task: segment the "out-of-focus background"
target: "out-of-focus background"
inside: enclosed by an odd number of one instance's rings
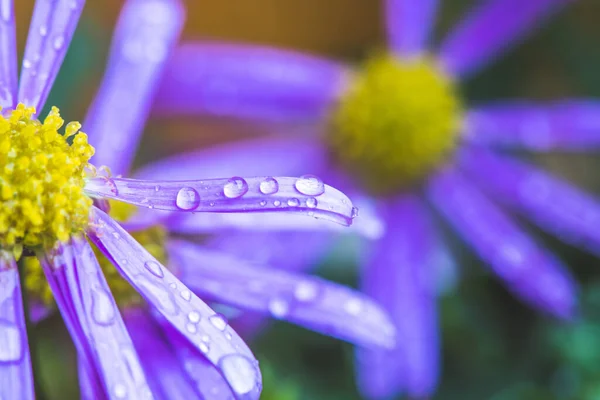
[[[532,312],[512,298],[479,264],[476,258],[457,241],[453,250],[461,269],[458,285],[441,299],[441,326],[443,334],[443,376],[436,399],[476,400],[549,399],[600,399],[600,261],[589,254],[564,245],[532,228],[546,244],[566,261],[582,285],[581,314],[572,325],[562,325]],[[384,45],[381,0],[254,0],[206,1],[190,0],[186,2],[188,16],[183,40],[210,39],[241,41],[295,49],[350,62],[358,62],[372,51]],[[555,99],[567,97],[600,97],[600,0],[580,0],[567,7],[489,68],[466,83],[462,89],[469,102],[508,98]],[[350,345],[283,323],[276,323],[252,344],[260,359],[265,377],[264,399],[350,400],[359,398],[353,382],[352,349]],[[112,32],[122,1],[114,0],[93,0],[88,3],[49,102],[60,107],[66,120],[81,120],[102,76]],[[230,140],[262,134],[264,127],[244,121],[210,118],[187,118],[175,120],[150,119],[137,160],[137,165],[181,151]],[[59,317],[52,317],[36,327],[33,337],[36,363],[48,399],[77,399],[76,367],[72,347]],[[600,154],[589,153],[576,155],[556,154],[535,157],[544,167],[593,192],[600,192]],[[356,265],[341,246],[318,270],[321,275],[351,285],[356,285]],[[438,39],[477,1],[453,0],[443,2],[436,30]],[[24,46],[33,0],[17,1],[18,35],[21,52]]]

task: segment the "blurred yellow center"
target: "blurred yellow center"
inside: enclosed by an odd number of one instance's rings
[[[84,194],[84,169],[94,152],[93,147],[87,143],[87,134],[78,131],[81,125],[77,122],[67,124],[64,135],[58,132],[65,121],[60,117],[58,108],[54,107],[43,123],[34,118],[35,109],[19,104],[15,110],[0,116],[0,248],[13,251],[18,258],[23,246],[31,248],[40,246],[49,247],[59,241],[66,241],[72,233],[83,230],[88,225],[88,211],[93,201]],[[66,139],[74,135],[71,145]]]
[[[462,117],[462,105],[454,84],[428,57],[404,61],[391,56],[371,58],[355,79],[333,114],[328,139],[333,157],[362,182],[366,188],[375,194],[390,194],[406,188],[422,179],[445,160],[455,147]]]

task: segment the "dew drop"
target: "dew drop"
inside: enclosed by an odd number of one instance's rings
[[[358,217],[359,213],[359,209],[356,207],[352,207],[351,212],[351,217],[354,218]]]
[[[190,187],[182,187],[178,192],[176,198],[176,204],[179,209],[184,210],[191,210],[195,209],[199,206],[200,202],[200,196],[198,192],[194,189]]]
[[[136,282],[140,290],[149,300],[149,302],[163,312],[170,315],[178,315],[179,310],[174,300],[172,293],[168,291],[162,285],[158,285],[144,276],[141,275],[137,277]]]
[[[116,398],[121,399],[122,399],[126,398],[127,394],[127,390],[126,386],[120,383],[113,386],[113,392]]]
[[[110,294],[103,289],[93,289],[91,294],[92,298],[92,317],[97,324],[106,326],[110,325],[114,323],[116,314],[114,305],[111,299]]]
[[[201,317],[199,313],[196,311],[190,311],[188,314],[188,320],[192,323],[196,324],[200,321]]]
[[[259,202],[259,204],[261,207],[265,207],[267,205],[267,201],[263,200]]]
[[[278,200],[275,200],[273,203],[275,207],[279,207],[281,204],[282,203]]]
[[[28,69],[32,67],[32,62],[30,60],[24,59],[23,62],[23,68]]]
[[[287,202],[288,206],[292,207],[296,207],[300,205],[300,201],[296,198],[290,198]]]
[[[181,298],[189,302],[191,299],[191,292],[189,290],[185,289],[180,292],[180,294]]]
[[[306,204],[308,208],[316,208],[318,204],[317,200],[314,198],[309,198],[306,200]]]
[[[48,34],[47,27],[46,25],[41,25],[39,29],[39,32],[40,36],[44,37]]]
[[[355,298],[353,298],[349,300],[344,304],[344,308],[347,313],[351,315],[356,316],[362,311],[362,303],[359,299]]]
[[[208,353],[210,349],[209,345],[207,343],[201,342],[200,344],[199,342],[198,349],[204,354],[208,354]]]
[[[156,185],[154,188],[155,192],[159,192],[161,188],[159,185]]]
[[[232,340],[232,334],[229,332],[225,332],[225,336],[227,340]]]
[[[225,330],[227,326],[227,321],[223,315],[217,313],[209,317],[209,320],[214,327],[221,331]]]
[[[175,290],[177,288],[177,284],[174,282],[173,282],[169,284],[169,287],[173,290]]]
[[[324,184],[321,179],[313,175],[304,175],[297,180],[294,185],[297,191],[302,194],[312,196],[317,196],[323,194],[325,190]]]
[[[242,196],[248,192],[248,184],[243,178],[239,177],[234,177],[229,179],[225,185],[224,184],[223,192],[226,197],[231,199],[238,198]]]
[[[278,182],[275,178],[271,177],[266,177],[259,185],[259,190],[262,194],[269,195],[273,194],[278,192],[279,188],[279,184]]]
[[[289,305],[287,301],[280,298],[276,298],[269,301],[268,308],[273,317],[280,319],[284,317],[288,314],[289,310]]]
[[[53,46],[56,51],[61,50],[64,44],[64,36],[60,35],[55,38],[53,42]]]
[[[159,278],[163,278],[164,277],[164,273],[159,263],[153,260],[149,260],[151,261],[147,261],[144,263],[144,267],[151,273],[155,276]]]
[[[0,363],[5,362],[14,362],[19,360],[22,358],[23,350],[23,344],[19,330],[15,324],[6,320],[0,320],[0,342],[3,346],[0,346]]]
[[[294,294],[297,300],[302,301],[310,301],[315,299],[318,291],[318,287],[315,283],[307,281],[299,283],[296,287]]]
[[[186,330],[191,334],[195,334],[197,331],[197,326],[195,324],[189,323],[187,324],[186,325]]]
[[[225,378],[234,392],[239,395],[242,395],[251,392],[256,387],[258,379],[258,372],[255,363],[247,357],[239,354],[231,354],[223,357],[219,362],[219,364]]]

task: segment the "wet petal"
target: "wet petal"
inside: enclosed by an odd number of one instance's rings
[[[388,37],[389,44],[393,51],[400,56],[413,56],[418,55],[424,51],[433,29],[438,6],[438,0],[386,0],[386,17]]]
[[[336,189],[324,184],[319,178],[313,177],[294,178],[290,177],[256,177],[248,178],[234,177],[229,179],[212,179],[189,181],[157,181],[125,179],[95,178],[87,180],[85,190],[90,196],[113,199],[140,206],[161,210],[192,212],[224,212],[233,213],[292,212],[329,220],[344,225],[350,225],[358,211],[344,194]]]
[[[158,398],[179,399],[183,400],[201,398],[182,368],[182,364],[176,357],[167,338],[163,336],[153,320],[142,309],[130,309],[125,312],[124,317],[128,328],[147,375],[152,386],[154,396]]]
[[[42,110],[71,41],[74,32],[80,17],[81,12],[85,4],[85,0],[36,0],[24,54],[19,85],[18,101],[26,105],[35,107],[38,112]]]
[[[506,215],[454,170],[449,169],[440,173],[430,181],[428,192],[430,200],[463,238],[508,286],[516,295],[534,306],[559,317],[571,317],[576,307],[576,285],[567,270],[555,256],[538,245]]]
[[[297,274],[256,265],[223,252],[208,249],[183,241],[173,241],[169,247],[169,254],[181,272],[181,278],[190,288],[203,297],[208,297],[220,303],[251,311],[259,311],[313,330],[361,345],[372,347],[377,346],[394,347],[394,329],[387,315],[367,297],[349,288],[307,275]]]
[[[449,33],[441,46],[439,57],[443,65],[451,74],[462,77],[472,74],[495,58],[529,31],[536,27],[541,20],[553,11],[571,0],[486,0],[480,2],[474,8],[454,30]]]
[[[375,242],[372,252],[363,271],[363,291],[380,303],[391,316],[397,332],[397,348],[391,351],[371,351],[358,349],[357,360],[359,386],[366,398],[386,398],[404,391],[412,398],[429,398],[436,389],[439,370],[439,346],[436,304],[437,299],[434,274],[437,238],[431,221],[424,206],[417,197],[407,196],[389,203],[385,206],[388,219],[393,221],[382,240]]]
[[[0,0],[0,107],[5,108],[13,108],[16,106],[17,86],[18,81],[17,68],[17,57],[14,10],[13,7],[13,0]]]
[[[82,237],[72,237],[72,244],[63,244],[57,254],[43,258],[42,264],[59,308],[76,346],[80,360],[92,366],[103,384],[108,398],[117,399],[128,396],[140,398],[145,398],[150,392],[136,353],[115,302],[90,245]]]
[[[79,358],[78,361],[78,371],[79,385],[82,399],[87,400],[94,400],[106,398],[103,386],[102,385],[94,371],[94,366],[88,363],[85,359]]]
[[[172,115],[207,113],[219,115],[281,120],[286,119],[313,119],[324,115],[332,103],[338,98],[346,83],[348,73],[345,68],[336,63],[295,52],[256,46],[221,43],[195,42],[183,45],[177,49],[166,70],[154,107],[157,112]]]
[[[261,391],[261,376],[256,361],[249,348],[228,325],[224,318],[217,314],[195,295],[168,270],[161,265],[119,225],[99,209],[93,207],[91,218],[96,230],[90,237],[113,262],[125,279],[181,333],[186,337],[191,344],[204,354],[211,363],[218,367],[239,399],[258,399]]]
[[[98,93],[89,110],[83,126],[89,135],[96,151],[92,161],[95,165],[108,165],[114,175],[127,173],[131,163],[162,73],[168,57],[177,42],[184,19],[182,4],[179,0],[129,0],[125,4],[120,16],[113,40],[106,73]]]
[[[0,253],[0,399],[18,399],[31,400],[35,399],[30,357],[18,270],[17,264],[12,257],[5,253]]]
[[[464,136],[471,141],[487,145],[522,148],[538,151],[561,150],[587,151],[600,148],[600,101],[580,99],[548,104],[525,102],[512,102],[483,106],[469,111],[466,116],[466,129]]]
[[[600,204],[597,200],[574,187],[570,184],[522,162],[485,151],[472,149],[462,151],[460,155],[461,165],[474,181],[490,192],[492,196],[516,209],[545,229],[554,234],[561,239],[572,244],[582,246],[597,254],[600,254]]]

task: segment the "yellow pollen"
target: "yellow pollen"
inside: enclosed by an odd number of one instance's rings
[[[84,194],[84,168],[95,151],[88,143],[86,134],[78,131],[81,125],[75,121],[67,124],[64,135],[57,131],[64,123],[57,108],[53,107],[43,123],[34,118],[35,109],[19,104],[15,110],[0,116],[0,248],[12,252],[19,258],[23,248],[51,247],[58,241],[67,241],[70,235],[83,230],[88,225],[88,213],[93,201]],[[66,140],[73,136],[72,145]]]
[[[120,274],[113,264],[93,245],[95,254],[117,304],[122,307],[141,304],[142,298]],[[41,301],[51,307],[54,303],[51,291],[38,260],[34,257],[25,257],[23,266],[25,271],[25,284],[28,294]],[[165,228],[159,225],[155,225],[148,228],[130,233],[134,238],[162,264],[166,266],[167,254],[164,246],[167,236]],[[130,218],[136,210],[135,206],[115,201],[110,201],[110,216],[120,222],[124,222]]]
[[[407,188],[422,179],[435,168],[444,162],[456,145],[462,117],[462,105],[453,81],[439,70],[434,62],[427,58],[400,60],[390,55],[371,58],[357,76],[332,114],[328,136],[332,157],[361,181],[368,190],[375,194],[390,194]]]

